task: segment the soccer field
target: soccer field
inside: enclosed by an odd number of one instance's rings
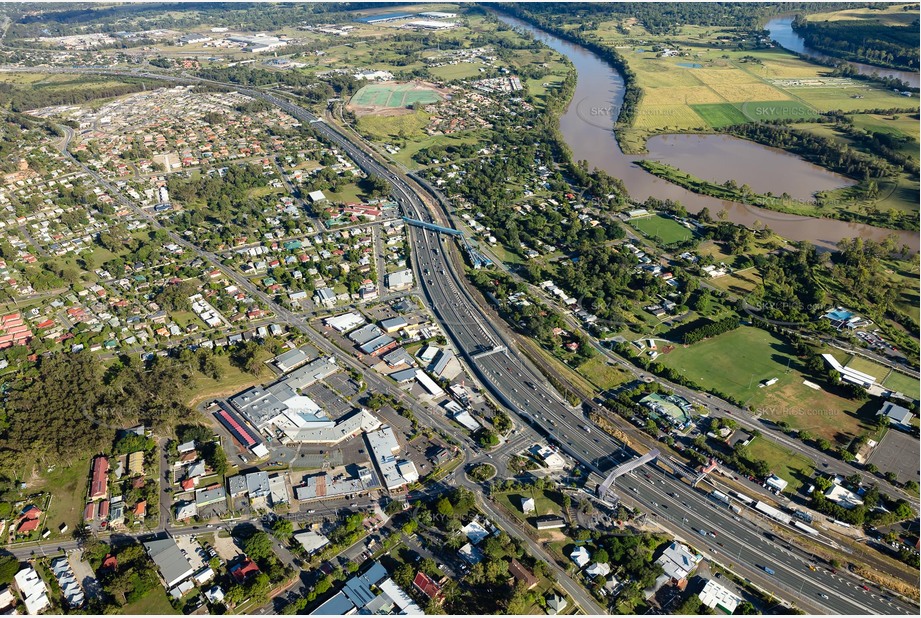
[[[405,108],[417,103],[432,103],[440,101],[443,97],[435,91],[415,83],[385,83],[381,84],[370,84],[362,88],[352,96],[350,103],[355,106],[370,107]]]
[[[687,240],[692,237],[692,232],[688,229],[672,219],[656,215],[654,216],[631,219],[628,224],[650,238],[658,239],[662,244],[667,245]]]

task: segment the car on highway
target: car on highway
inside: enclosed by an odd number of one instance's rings
[[[823,593],[819,593],[819,596],[824,599],[829,599],[829,597],[827,594]]]

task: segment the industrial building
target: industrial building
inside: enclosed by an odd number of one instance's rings
[[[168,536],[166,538],[145,542],[144,547],[151,559],[156,564],[166,588],[171,588],[190,577],[194,571],[188,560],[183,554],[175,540]]]
[[[379,471],[382,485],[389,490],[395,490],[418,479],[419,475],[411,461],[405,460],[398,460],[397,455],[400,451],[400,447],[393,429],[387,425],[378,430],[366,433],[366,438],[376,466]]]

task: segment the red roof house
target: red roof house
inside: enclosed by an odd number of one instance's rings
[[[90,499],[93,500],[107,497],[107,491],[109,464],[108,457],[100,456],[95,459],[93,464],[91,485],[90,492]]]
[[[250,576],[254,574],[259,573],[259,569],[255,562],[248,558],[245,558],[245,560],[231,569],[231,574],[237,582],[244,582]]]

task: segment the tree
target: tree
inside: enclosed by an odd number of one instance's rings
[[[254,534],[243,542],[242,548],[247,556],[254,560],[263,560],[275,554],[272,542],[269,536],[265,532],[259,531]]]
[[[607,563],[609,560],[609,556],[607,551],[604,548],[596,550],[593,556],[594,560],[599,563]]]
[[[454,509],[452,504],[446,497],[442,497],[436,504],[436,511],[441,515],[445,517],[451,517],[454,513]]]
[[[0,556],[0,585],[6,585],[12,582],[16,573],[20,570],[20,562],[13,554],[7,554],[9,555]]]
[[[277,518],[271,525],[272,534],[276,536],[280,541],[285,541],[291,537],[293,533],[293,525],[291,521],[283,518]]]

